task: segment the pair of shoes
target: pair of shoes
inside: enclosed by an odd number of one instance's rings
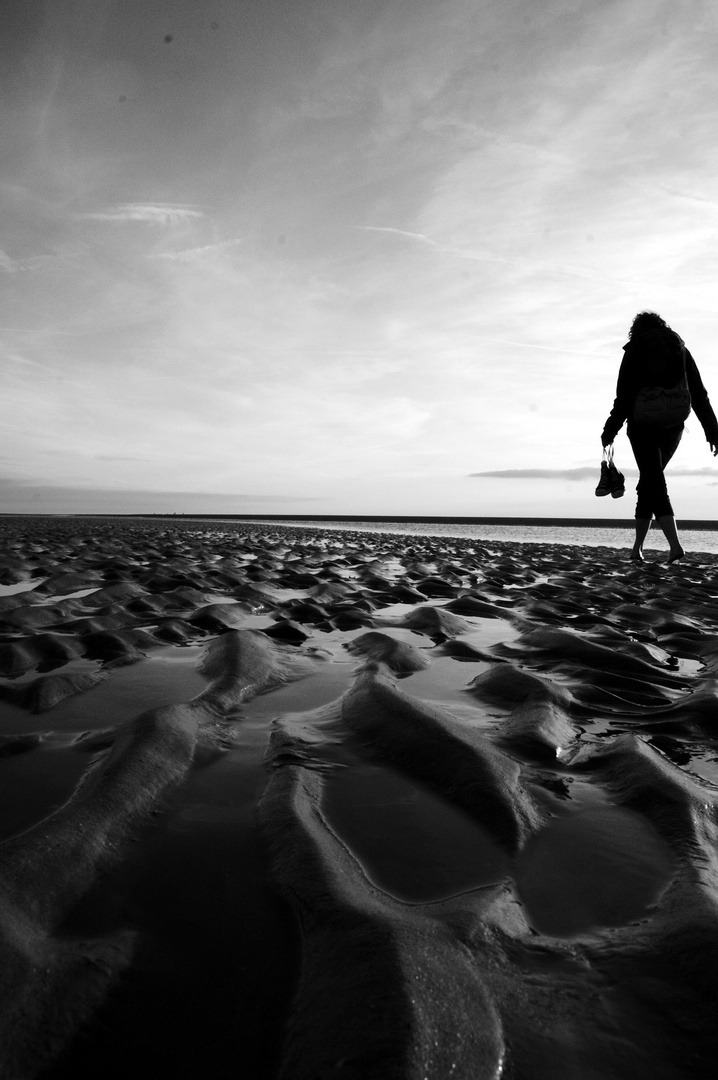
[[[599,482],[595,490],[596,496],[601,497],[606,496],[610,494],[613,498],[618,498],[624,495],[625,491],[625,480],[624,475],[620,473],[612,461],[608,462],[605,461],[601,463],[601,473]]]

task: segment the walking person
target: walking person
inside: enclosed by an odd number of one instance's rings
[[[618,376],[616,397],[601,437],[603,448],[611,445],[626,420],[627,432],[639,472],[635,518],[636,535],[631,560],[643,560],[643,545],[654,515],[669,544],[669,564],[685,555],[678,536],[674,513],[668,494],[664,471],[679,445],[691,407],[700,421],[713,454],[718,455],[718,423],[694,359],[679,336],[654,312],[641,312],[633,319]]]

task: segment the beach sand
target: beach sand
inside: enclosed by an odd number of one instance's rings
[[[672,1078],[712,1074],[717,1045],[715,972],[718,959],[718,557],[694,554],[669,567],[660,555],[640,566],[627,561],[627,551],[199,521],[17,518],[0,520],[0,1074],[5,1080],[150,1077],[405,1080]]]

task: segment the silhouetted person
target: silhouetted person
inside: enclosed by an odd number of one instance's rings
[[[667,490],[664,470],[677,448],[684,430],[684,422],[692,407],[701,423],[713,454],[718,454],[718,423],[694,360],[679,336],[654,312],[640,312],[633,320],[618,377],[616,398],[601,437],[604,448],[612,443],[626,420],[628,435],[639,471],[636,512],[636,538],[630,559],[643,560],[642,548],[654,514],[669,543],[669,563],[685,555],[678,536],[674,514]]]

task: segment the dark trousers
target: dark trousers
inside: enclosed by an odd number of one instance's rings
[[[635,514],[636,518],[650,519],[654,514],[657,518],[666,515],[674,515],[668,494],[664,472],[666,466],[674,454],[680,442],[683,432],[683,425],[666,428],[651,428],[633,423],[627,431],[639,472],[637,491],[638,496]]]

